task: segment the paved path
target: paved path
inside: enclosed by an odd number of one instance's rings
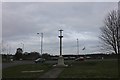
[[[65,68],[53,68],[53,69],[42,75],[40,78],[57,78],[59,75],[64,69]]]

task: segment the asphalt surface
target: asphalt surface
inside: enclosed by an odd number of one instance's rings
[[[32,61],[12,61],[14,62],[6,63],[2,63],[2,69],[3,69],[14,66],[18,65],[27,64],[34,64],[34,62]]]
[[[27,64],[37,64],[33,61],[15,61],[7,63],[2,63],[2,69],[3,69],[14,66],[18,65]],[[51,64],[55,65],[53,64],[57,64],[57,60],[52,60],[54,61],[45,61],[45,63]],[[67,62],[71,62],[71,60],[66,60],[68,61],[64,61]],[[41,63],[36,63],[39,64]]]
[[[27,64],[37,64],[33,61],[15,61],[7,63],[2,63],[2,69],[3,69],[14,66],[18,65]],[[57,59],[56,61],[45,61],[45,63],[52,64],[56,64],[57,63]],[[41,63],[36,63],[39,64]]]

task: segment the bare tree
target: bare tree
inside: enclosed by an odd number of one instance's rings
[[[101,30],[101,34],[100,38],[102,41],[104,45],[105,50],[106,49],[113,50],[117,55],[120,51],[120,24],[119,20],[120,22],[120,17],[118,13],[120,11],[114,10],[112,11],[111,11],[105,19],[104,24],[104,26],[100,28]]]

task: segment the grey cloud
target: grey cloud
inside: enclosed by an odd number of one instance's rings
[[[58,36],[59,34],[58,30],[61,29],[65,30],[63,32],[64,38],[63,36],[64,48],[65,53],[70,53],[72,48],[71,46],[75,47],[76,42],[76,38],[79,38],[80,43],[83,44],[90,46],[96,46],[97,40],[98,42],[99,30],[99,26],[100,28],[103,24],[104,17],[106,16],[109,11],[117,7],[117,3],[108,3],[110,2],[103,3],[105,2],[101,3],[93,2],[95,3],[90,2],[84,3],[83,2],[77,3],[57,3],[53,2],[51,3],[47,2],[47,3],[42,2],[38,3],[33,3],[27,2],[29,3],[20,2],[16,3],[12,2],[10,3],[6,3],[4,2],[2,7],[3,9],[3,22],[2,20],[3,28],[3,39],[12,45],[13,45],[13,49],[14,49],[19,46],[15,45],[18,43],[24,42],[27,51],[39,50],[39,41],[40,35],[35,34],[43,32],[44,34],[44,51],[47,52],[51,53],[58,54],[59,48],[59,40]],[[96,48],[89,47],[88,52],[91,50],[91,52],[94,52]],[[75,49],[74,49],[72,53],[76,52],[75,51]]]

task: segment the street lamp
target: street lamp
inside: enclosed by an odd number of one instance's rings
[[[79,41],[77,37],[77,54],[79,58]]]
[[[43,33],[41,33],[41,38],[40,42],[41,44],[40,48],[41,54],[42,56],[43,50]],[[40,33],[36,33],[39,35],[40,35]]]

